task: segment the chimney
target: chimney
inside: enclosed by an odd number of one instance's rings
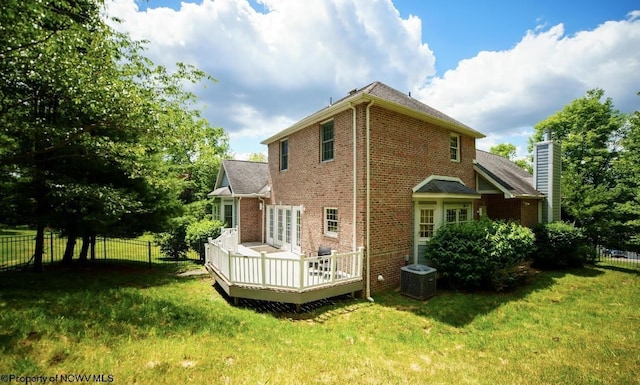
[[[561,148],[559,144],[553,141],[547,140],[547,141],[536,143],[534,147],[534,188],[545,195],[542,204],[541,223],[547,223],[560,220],[560,197],[561,193],[560,188],[561,164]]]

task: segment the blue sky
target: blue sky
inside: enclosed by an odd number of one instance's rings
[[[238,159],[266,149],[260,141],[325,106],[330,98],[339,99],[352,89],[378,80],[413,96],[486,134],[487,138],[478,141],[477,148],[488,149],[491,145],[507,142],[517,145],[520,157],[526,155],[526,143],[534,125],[592,88],[602,88],[620,110],[627,112],[640,109],[640,20],[640,1],[582,1],[578,3],[554,0],[487,1],[343,0],[211,0],[182,2],[173,0],[113,0],[108,3],[108,12],[125,20],[118,28],[129,32],[133,38],[149,40],[148,54],[156,63],[170,66],[179,61],[196,65],[219,80],[214,86],[193,89],[199,95],[210,123],[224,128],[230,135],[232,150]]]

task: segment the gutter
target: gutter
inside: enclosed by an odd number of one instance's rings
[[[305,127],[328,118],[342,111],[349,109],[352,104],[359,104],[359,102],[376,102],[385,108],[402,113],[420,120],[429,122],[452,130],[458,133],[479,139],[487,136],[469,127],[465,126],[461,123],[459,125],[432,115],[417,111],[409,107],[368,93],[359,92],[335,104],[329,106],[305,118],[291,126],[260,142],[266,145],[279,140]]]
[[[262,213],[261,224],[261,243],[264,244],[265,242],[265,217],[266,205],[264,200],[261,196],[257,194],[257,197],[260,202],[261,209]]]
[[[375,301],[371,298],[370,261],[370,255],[371,251],[370,246],[370,202],[370,129],[370,107],[374,104],[374,100],[370,100],[366,107],[366,294],[366,298],[371,302]]]

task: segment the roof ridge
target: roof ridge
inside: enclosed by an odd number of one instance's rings
[[[226,161],[243,162],[248,163],[263,164],[268,164],[268,162],[259,161],[255,161],[238,159],[224,159],[221,161],[226,162]]]

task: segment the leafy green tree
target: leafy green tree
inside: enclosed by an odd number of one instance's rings
[[[504,157],[512,161],[521,168],[525,170],[530,173],[533,173],[533,169],[531,164],[524,159],[516,159],[516,146],[512,144],[508,143],[501,143],[490,148],[490,153]]]
[[[613,164],[615,174],[618,179],[616,189],[619,193],[620,199],[614,203],[614,209],[619,219],[619,225],[614,228],[615,233],[618,234],[618,239],[622,240],[625,246],[640,252],[640,111],[635,111],[630,115],[624,130],[624,135],[620,142],[620,148],[619,155]]]
[[[551,139],[561,143],[562,151],[562,176],[561,181],[563,214],[585,230],[585,235],[594,243],[607,243],[617,239],[615,228],[620,224],[614,203],[621,202],[622,197],[618,188],[619,177],[614,169],[613,164],[619,153],[620,139],[624,134],[625,116],[615,109],[612,100],[608,98],[603,100],[604,90],[595,89],[587,92],[586,96],[573,101],[561,110],[535,125],[535,133],[530,139],[530,151],[535,142],[542,140],[547,133]]]
[[[90,0],[68,0],[29,2],[10,0],[4,4],[0,19],[2,42],[0,49],[0,181],[12,195],[0,201],[3,206],[14,208],[15,221],[22,220],[32,222],[37,228],[35,270],[42,269],[43,236],[45,225],[59,229],[68,235],[67,260],[71,258],[76,237],[89,239],[96,234],[134,236],[142,231],[158,229],[180,210],[179,194],[187,184],[182,172],[184,167],[206,151],[224,152],[227,147],[224,131],[210,127],[193,107],[195,95],[184,90],[185,83],[214,79],[193,67],[180,64],[171,72],[161,66],[156,66],[142,55],[143,45],[111,30],[100,15],[101,2]],[[19,202],[26,205],[19,209],[10,201],[21,193],[26,194]]]
[[[251,153],[248,158],[249,161],[258,162],[267,162],[268,158],[266,154],[264,153]]]

